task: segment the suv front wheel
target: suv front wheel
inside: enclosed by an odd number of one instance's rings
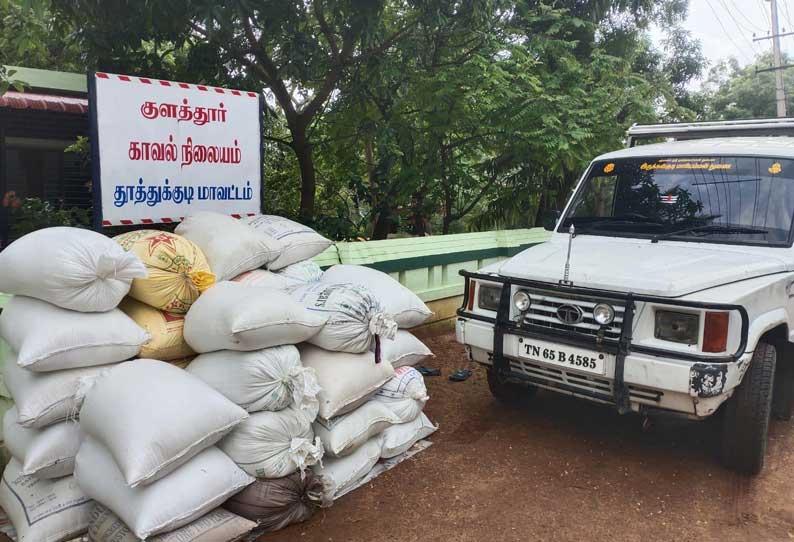
[[[759,342],[743,380],[725,406],[725,414],[723,420],[723,430],[722,447],[723,461],[727,467],[746,474],[758,474],[764,465],[773,393],[776,362],[776,348],[766,342]]]
[[[504,380],[494,369],[490,368],[487,371],[487,380],[490,392],[497,400],[506,405],[511,406],[525,406],[529,401],[537,392],[537,387],[531,385],[518,383],[512,381]]]

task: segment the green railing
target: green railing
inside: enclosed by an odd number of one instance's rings
[[[462,295],[463,279],[459,274],[459,270],[474,270],[494,262],[511,257],[527,247],[544,242],[550,234],[541,228],[534,228],[411,238],[405,238],[363,242],[339,242],[314,259],[323,269],[339,263],[363,265],[388,273],[427,302],[435,301]]]

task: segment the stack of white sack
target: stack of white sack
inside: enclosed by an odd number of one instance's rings
[[[320,415],[314,425],[316,434],[321,438],[328,456],[322,466],[315,467],[316,472],[323,475],[334,496],[344,493],[365,477],[381,458],[386,459],[400,455],[436,429],[422,412],[428,397],[421,374],[410,367],[431,356],[432,352],[409,331],[388,329],[393,340],[378,341],[374,356],[361,346],[367,335],[354,325],[376,311],[389,315],[389,319],[400,328],[412,328],[424,323],[432,314],[419,297],[388,275],[375,269],[353,265],[336,265],[325,271],[317,285],[292,289],[291,294],[302,296],[319,307],[334,310],[345,309],[341,316],[337,315],[337,327],[332,329],[326,323],[326,337],[317,336],[309,342],[327,349],[361,353],[355,354],[326,351],[308,346],[301,347],[303,363],[316,369],[322,391],[320,395]],[[345,341],[352,334],[357,340]]]
[[[258,478],[254,489],[249,490],[248,503],[256,495],[268,496],[265,486],[282,484],[281,479],[297,472],[302,477],[306,468],[321,460],[323,447],[314,436],[311,425],[317,414],[319,389],[313,369],[304,368],[295,345],[312,337],[324,326],[326,317],[307,310],[283,291],[226,281],[213,286],[192,306],[186,318],[185,337],[192,348],[201,353],[187,366],[187,371],[251,414],[217,445],[247,473]],[[261,503],[253,503],[250,514],[245,516],[268,529],[285,527],[287,523],[276,518],[283,516],[294,522],[307,519],[307,513],[285,514]],[[308,486],[303,494],[293,492],[293,500],[281,504],[290,508],[312,500]]]
[[[200,533],[206,530],[209,514],[229,498],[254,481],[215,445],[220,440],[248,417],[247,412],[191,374],[162,361],[138,359],[120,364],[96,378],[83,382],[78,394],[85,396],[80,412],[81,426],[84,436],[75,460],[75,480],[84,494],[112,512],[138,540],[170,532],[163,540],[178,539],[179,528],[191,533]],[[112,537],[98,540],[116,540]]]
[[[343,493],[368,474],[381,457],[389,459],[407,450],[417,441],[429,435],[436,429],[421,412],[428,397],[421,375],[410,367],[399,368],[396,373],[387,359],[376,364],[374,352],[355,354],[341,352],[331,352],[309,345],[302,345],[300,349],[303,365],[314,369],[321,389],[319,395],[319,416],[314,424],[314,432],[322,441],[327,456],[322,464],[314,467],[315,473],[323,476],[328,491],[332,497]]]
[[[116,307],[130,289],[132,280],[146,277],[146,268],[134,254],[127,253],[112,240],[89,230],[57,227],[36,231],[15,241],[0,254],[0,290],[14,295],[0,315],[0,334],[11,349],[4,367],[5,383],[15,402],[15,407],[7,411],[3,420],[6,446],[14,458],[6,467],[0,487],[0,503],[15,527],[20,540],[67,540],[86,531],[92,502],[76,485],[73,475],[75,459],[83,435],[76,417],[80,403],[74,396],[82,379],[96,377],[117,363],[136,356],[150,337],[144,330]]]

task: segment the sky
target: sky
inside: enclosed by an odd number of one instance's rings
[[[734,57],[743,65],[750,64],[754,57],[771,49],[772,40],[753,42],[753,35],[760,37],[766,36],[770,31],[770,2],[766,0],[689,0],[689,11],[684,27],[690,31],[694,37],[700,40],[704,54],[712,65],[724,58]],[[794,31],[794,0],[778,0],[779,22],[782,31]],[[794,35],[781,38],[781,48],[785,52],[794,57]]]

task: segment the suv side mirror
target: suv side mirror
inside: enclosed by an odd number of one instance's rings
[[[545,210],[543,217],[543,226],[545,230],[550,231],[554,230],[557,222],[561,215],[561,210]]]

